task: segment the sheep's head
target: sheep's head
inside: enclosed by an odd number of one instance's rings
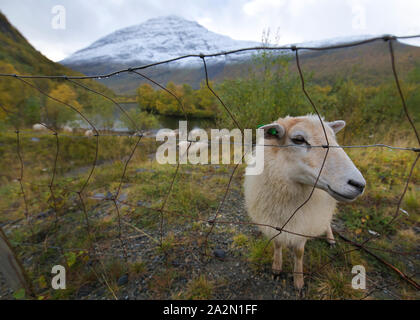
[[[333,148],[314,147],[328,144],[320,121],[317,116],[309,116],[280,118],[276,122],[261,127],[264,131],[264,145],[274,145],[265,151],[265,160],[271,162],[270,166],[279,167],[282,175],[294,182],[312,186],[316,183],[316,187],[327,192],[338,201],[351,202],[363,193],[366,182],[362,175],[342,148]],[[339,120],[332,122],[323,122],[330,146],[338,146],[334,135],[346,125],[344,121]],[[318,181],[316,181],[327,151],[328,153],[323,169]],[[286,144],[291,146],[283,148]],[[267,157],[267,150],[270,155]]]

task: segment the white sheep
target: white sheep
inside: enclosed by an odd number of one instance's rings
[[[65,125],[65,127],[64,125],[62,129],[63,131],[63,132],[67,133],[71,133],[73,132],[73,128],[67,125]]]
[[[264,148],[256,151],[264,151],[264,168],[262,173],[258,175],[245,174],[244,187],[246,207],[251,218],[255,223],[264,224],[280,228],[285,227],[279,235],[279,230],[264,226],[259,227],[268,238],[273,238],[274,252],[272,268],[273,274],[278,275],[282,270],[282,246],[292,247],[294,254],[294,286],[299,290],[304,286],[303,271],[303,257],[305,244],[308,237],[318,237],[325,233],[329,243],[335,243],[331,228],[331,222],[336,205],[336,200],[346,202],[352,201],[362,194],[366,183],[362,175],[349,158],[342,148],[330,148],[321,174],[310,200],[292,216],[295,210],[307,200],[313,188],[326,153],[327,149],[312,146],[326,144],[325,135],[318,117],[313,115],[281,118],[271,124],[263,126],[264,138],[258,140],[256,148]],[[323,122],[327,134],[329,145],[338,146],[334,135],[345,126],[345,122],[340,120],[332,122]],[[277,147],[268,145],[293,145],[290,147]]]
[[[193,128],[190,132],[189,134],[193,137],[201,135],[205,130],[197,127],[195,128]]]
[[[175,130],[165,128],[163,129],[158,130],[162,133],[164,133],[165,136],[169,138],[170,137],[177,137],[179,134],[179,129],[175,129]]]
[[[44,125],[46,124],[42,124],[38,123],[36,125],[35,123],[32,127],[33,130],[36,131],[43,131],[48,130],[46,126]]]
[[[90,129],[89,129],[85,131],[84,135],[87,137],[93,136],[94,135],[94,131]]]

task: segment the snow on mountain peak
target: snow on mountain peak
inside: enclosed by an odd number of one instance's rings
[[[101,62],[113,62],[131,64],[135,62],[150,63],[166,60],[188,54],[213,53],[261,45],[256,42],[234,40],[226,36],[215,33],[208,30],[196,22],[187,20],[171,14],[170,16],[160,17],[150,19],[143,23],[118,30],[96,41],[86,48],[78,51],[62,61],[63,64],[72,64],[72,65],[92,62],[96,63]],[[192,63],[191,58],[187,61],[180,62],[177,64],[188,63]],[[201,63],[200,59],[195,59],[197,63]]]

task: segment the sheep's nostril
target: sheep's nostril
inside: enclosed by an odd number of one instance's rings
[[[365,183],[361,183],[350,179],[349,181],[348,179],[348,184],[349,184],[357,189],[361,192],[363,192],[363,191],[365,187]]]

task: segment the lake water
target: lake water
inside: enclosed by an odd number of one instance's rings
[[[150,131],[156,131],[163,128],[175,129],[179,128],[179,121],[185,121],[185,117],[180,117],[160,115],[155,115],[158,121],[158,123],[156,127],[150,129]],[[213,119],[203,118],[194,118],[188,117],[188,129],[191,130],[195,128],[204,128],[202,129],[214,128],[216,127],[215,123]],[[123,132],[130,131],[124,125],[122,121],[120,120],[122,116],[122,112],[117,108],[115,114],[114,126],[111,131],[119,132]],[[68,125],[75,127],[79,127],[85,129],[89,129],[91,128],[85,121],[81,120],[77,120]],[[120,106],[126,111],[134,108],[138,108],[137,103],[120,103]],[[101,119],[91,120],[97,129],[102,130],[104,129]]]
[[[181,117],[170,116],[160,115],[155,115],[158,121],[158,126],[155,128],[151,128],[155,130],[164,128],[175,129],[179,128],[179,121],[185,121],[185,117],[181,116]],[[188,129],[190,130],[196,128],[201,128],[205,129],[210,128],[215,128],[215,123],[213,119],[203,118],[194,118],[188,117]],[[125,110],[129,110],[133,108],[137,108],[138,107],[136,103],[123,103],[125,104],[120,104]]]

